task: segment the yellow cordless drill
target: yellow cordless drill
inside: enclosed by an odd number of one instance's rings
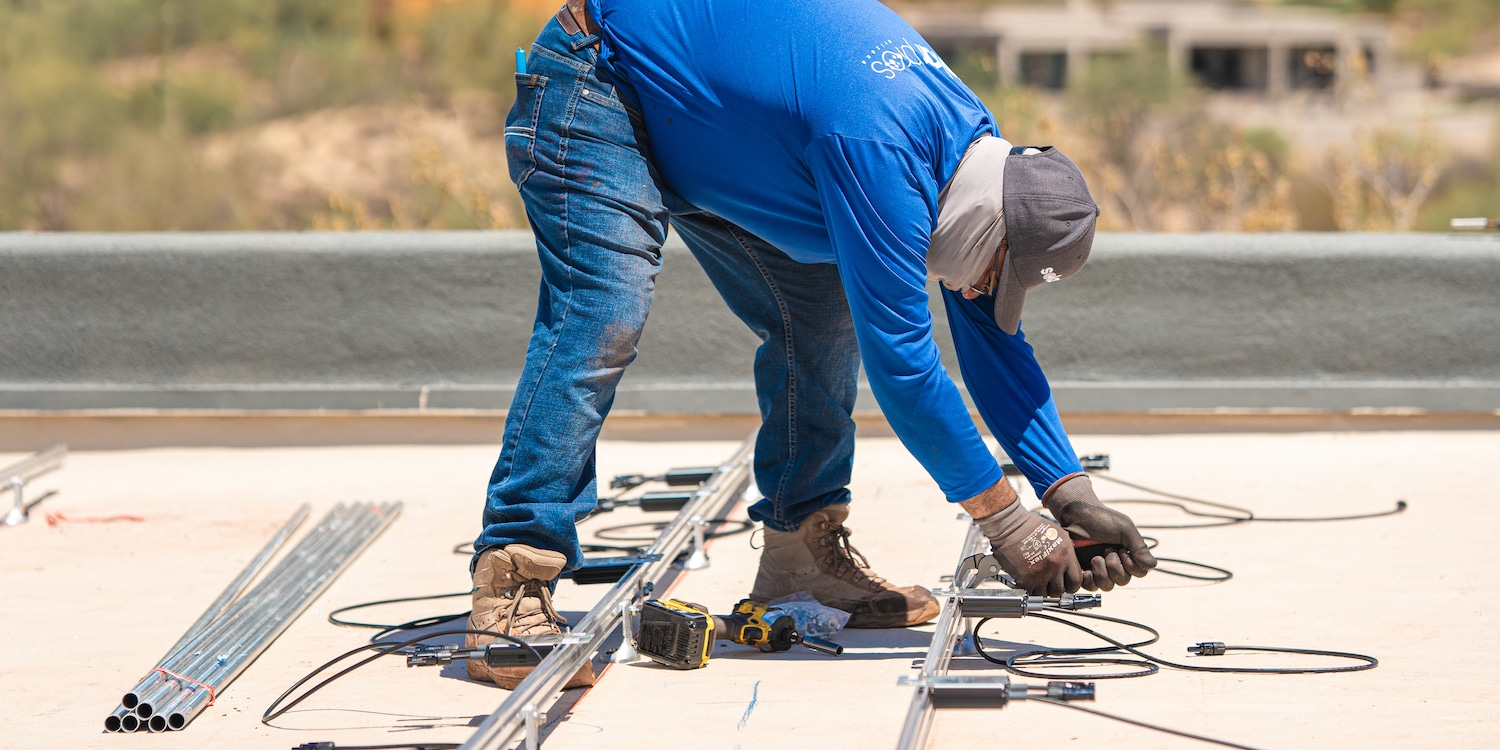
[[[820,639],[803,636],[797,631],[793,617],[783,610],[747,599],[740,601],[729,615],[715,616],[699,605],[670,599],[648,601],[643,604],[635,647],[642,654],[661,664],[681,669],[696,669],[707,665],[715,640],[726,640],[756,648],[764,652],[786,651],[796,644],[835,656],[843,654],[841,645]]]

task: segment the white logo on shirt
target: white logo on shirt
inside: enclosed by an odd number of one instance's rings
[[[888,79],[893,79],[897,73],[914,67],[931,66],[940,70],[948,69],[946,65],[938,55],[925,46],[912,44],[904,38],[899,46],[892,40],[887,40],[870,51],[862,62],[874,72]]]
[[[1061,280],[1061,277],[1055,273],[1054,268],[1050,267],[1042,269],[1041,273],[1046,283],[1053,283]]]

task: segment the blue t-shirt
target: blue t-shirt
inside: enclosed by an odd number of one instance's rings
[[[926,287],[926,250],[937,219],[937,198],[971,142],[984,134],[999,135],[991,113],[903,19],[873,0],[590,0],[590,12],[602,31],[601,67],[643,116],[655,163],[666,185],[689,202],[757,234],[798,262],[839,265],[870,386],[895,432],[953,502],[971,498],[1001,479],[1001,472],[979,436],[934,344]],[[988,426],[1040,493],[1058,479],[1081,470],[1058,419],[1044,375],[1022,335],[1007,336],[993,323],[987,298],[969,301],[943,290],[965,381]]]

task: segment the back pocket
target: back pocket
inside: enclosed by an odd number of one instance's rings
[[[504,134],[508,169],[512,181],[519,187],[535,169],[535,136],[548,78],[542,75],[517,73],[516,78],[516,97],[507,118]]]

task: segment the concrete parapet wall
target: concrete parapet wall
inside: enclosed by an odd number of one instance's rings
[[[539,271],[529,234],[518,232],[324,234],[0,234],[0,413],[127,411],[291,413],[389,411],[480,413],[504,410],[521,368],[536,301]],[[1100,235],[1089,268],[1070,281],[1038,290],[1029,302],[1024,327],[1049,374],[1062,409],[1074,412],[1237,411],[1497,412],[1500,393],[1500,242],[1431,235]],[[626,374],[616,410],[652,413],[745,413],[755,411],[749,364],[757,341],[728,311],[686,250],[670,244],[639,358]],[[876,408],[866,393],[860,408]]]

